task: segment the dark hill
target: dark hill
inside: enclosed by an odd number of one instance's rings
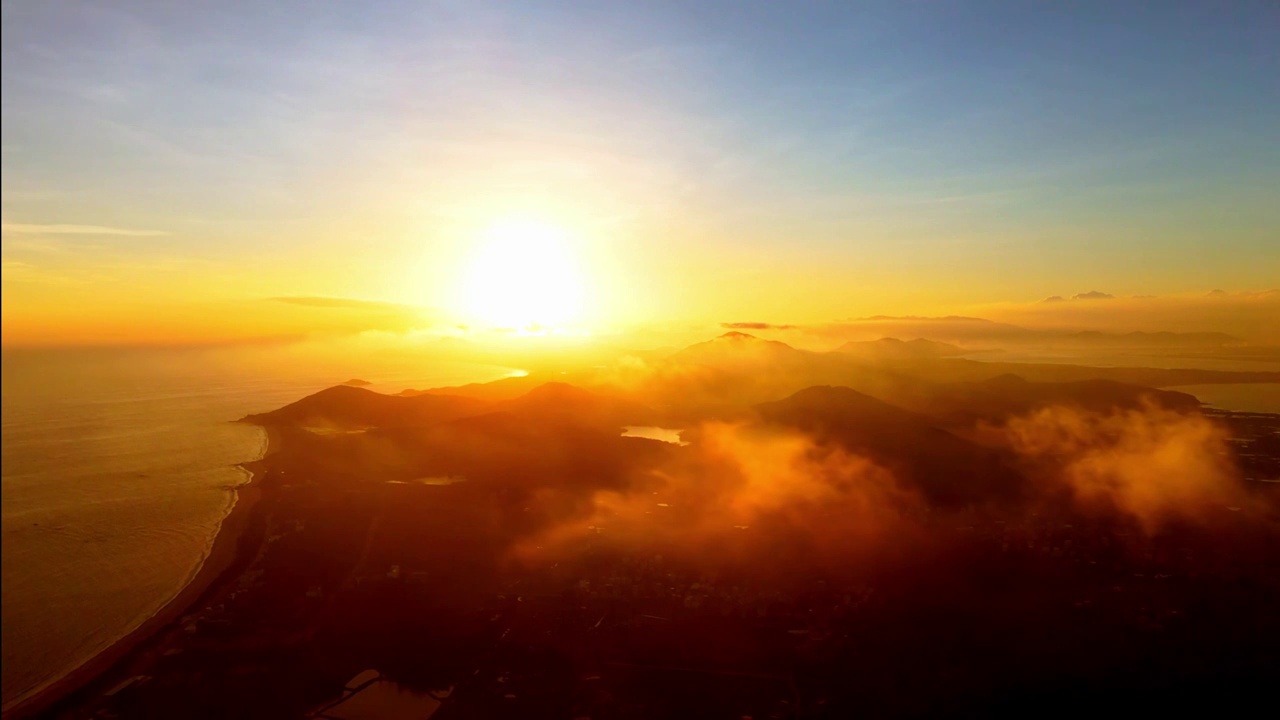
[[[746,333],[734,331],[726,333],[711,340],[687,346],[670,356],[671,360],[684,363],[694,363],[718,367],[729,367],[761,363],[791,365],[803,361],[810,353],[795,348],[783,342],[762,339]]]
[[[631,398],[659,407],[673,415],[681,414],[696,417],[722,417],[735,415],[758,403],[788,396],[804,388],[819,385],[837,385],[851,387],[881,397],[912,391],[920,381],[905,377],[892,368],[845,353],[804,351],[780,342],[765,340],[743,333],[735,332],[687,347],[652,365],[639,390]]]
[[[933,501],[948,504],[975,502],[1009,496],[1017,490],[1016,477],[994,452],[971,443],[934,426],[928,418],[892,405],[846,387],[819,386],[804,389],[785,399],[755,406],[758,414],[767,423],[792,427],[808,433],[821,443],[833,443],[854,453],[865,456],[894,471],[901,479]]]
[[[496,404],[492,409],[496,412],[504,412],[523,419],[596,426],[644,425],[653,422],[655,414],[653,410],[640,403],[604,395],[561,382],[553,382],[544,384],[515,399]]]
[[[271,412],[245,416],[244,421],[262,425],[305,427],[332,427],[347,428],[419,425],[442,422],[483,412],[489,404],[473,398],[438,395],[422,395],[409,397],[380,394],[363,388],[339,385],[321,391]]]
[[[623,487],[631,472],[676,450],[676,446],[662,442],[621,436],[615,426],[607,428],[577,421],[536,420],[509,410],[469,416],[430,426],[404,426],[348,436],[359,449],[362,465],[381,464],[385,473],[409,478],[439,475],[461,476],[478,483],[489,483],[516,498],[523,489],[553,486],[576,493]]]
[[[399,394],[406,396],[413,396],[429,394],[468,397],[486,401],[495,402],[514,399],[547,382],[547,378],[529,375],[503,378],[495,381],[421,390],[405,390]]]

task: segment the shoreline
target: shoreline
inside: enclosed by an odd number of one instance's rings
[[[192,611],[208,592],[218,586],[242,558],[242,539],[252,524],[255,509],[260,507],[263,494],[262,483],[266,469],[263,461],[280,446],[279,434],[270,428],[259,425],[265,434],[262,457],[235,465],[251,473],[248,481],[233,488],[233,505],[219,525],[208,553],[191,579],[166,603],[137,627],[64,675],[0,711],[3,720],[35,717],[70,701],[124,663]]]

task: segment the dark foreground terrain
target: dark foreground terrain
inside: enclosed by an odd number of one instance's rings
[[[271,451],[254,466],[261,497],[241,538],[237,563],[183,616],[100,678],[47,711],[51,717],[206,718],[375,717],[496,718],[842,718],[1263,710],[1271,704],[1280,660],[1279,416],[1201,411],[1192,397],[1108,379],[1034,382],[1004,373],[956,381],[877,366],[846,366],[847,383],[805,384],[838,373],[828,360],[782,359],[788,379],[734,383],[756,375],[735,345],[725,358],[681,360],[698,381],[667,367],[638,386],[520,382],[390,397],[345,385],[251,420],[272,429]],[[678,427],[683,444],[622,435],[634,424]],[[751,345],[750,363],[765,355],[787,351]]]

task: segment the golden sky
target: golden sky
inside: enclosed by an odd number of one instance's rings
[[[359,333],[541,327],[598,334],[654,324],[818,323],[871,315],[994,314],[1026,321],[1150,330],[1227,329],[1268,336],[1254,301],[1182,313],[1151,308],[1192,307],[1215,288],[1236,296],[1274,289],[1280,276],[1280,165],[1274,133],[1280,105],[1265,18],[1234,17],[1201,44],[1180,41],[1201,24],[1176,13],[1152,13],[1132,34],[1093,9],[1069,22],[1033,9],[1007,10],[1013,32],[993,38],[981,12],[955,9],[924,13],[888,6],[800,12],[749,2],[730,15],[666,5],[579,15],[547,5],[386,6],[386,12],[333,11],[296,24],[292,14],[248,7],[171,14],[145,3],[88,3],[82,5],[6,4],[3,27],[3,340],[5,345],[190,344]],[[1096,291],[1126,298],[1157,295],[1163,301],[1112,303],[1106,313],[1037,305],[1045,297]]]

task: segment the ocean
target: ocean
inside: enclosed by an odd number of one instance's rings
[[[1195,385],[1173,386],[1166,389],[1188,393],[1195,396],[1208,407],[1215,409],[1243,412],[1280,414],[1280,383],[1246,383],[1226,385]]]
[[[266,442],[261,428],[230,422],[249,413],[269,410],[352,377],[330,367],[298,371],[297,366],[224,360],[216,354],[185,352],[51,352],[5,353],[2,409],[2,601],[3,627],[2,704],[6,707],[58,679],[138,626],[178,593],[197,572],[235,498],[234,488],[249,478],[236,464],[261,457]],[[440,362],[422,370],[402,368],[376,380],[371,389],[386,391],[491,380],[511,373],[509,368]]]

